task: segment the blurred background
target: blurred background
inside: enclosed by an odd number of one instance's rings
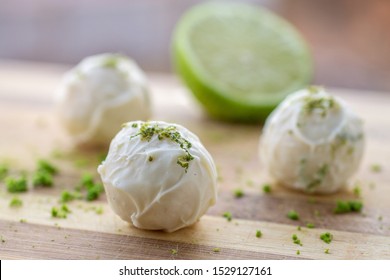
[[[77,64],[83,57],[102,52],[120,52],[133,57],[145,71],[172,72],[170,57],[170,40],[175,24],[186,9],[202,1],[187,0],[48,0],[0,0],[0,60],[10,59],[56,63]],[[386,91],[390,91],[390,0],[253,0],[246,1],[267,7],[294,24],[307,40],[312,50],[315,66],[315,76],[314,83],[322,85]]]

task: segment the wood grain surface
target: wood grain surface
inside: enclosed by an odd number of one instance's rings
[[[261,125],[244,125],[221,123],[207,118],[198,104],[174,76],[152,73],[148,74],[153,96],[153,119],[174,122],[184,125],[198,135],[213,157],[217,165],[219,174],[219,200],[197,224],[173,233],[139,230],[118,218],[111,210],[104,195],[94,202],[78,200],[67,203],[72,212],[64,219],[52,218],[50,211],[53,206],[59,205],[58,199],[62,190],[72,190],[78,183],[83,172],[91,172],[99,180],[96,169],[102,154],[106,153],[106,149],[99,150],[74,148],[68,137],[57,123],[53,108],[53,94],[66,67],[61,65],[33,64],[4,61],[0,63],[0,163],[8,163],[13,174],[23,171],[30,175],[34,170],[37,159],[45,158],[60,167],[60,174],[55,177],[55,185],[51,188],[30,188],[28,192],[17,196],[24,201],[21,208],[10,207],[9,202],[15,196],[7,192],[4,183],[0,183],[0,259],[297,259],[390,259],[390,105],[390,95],[377,92],[366,92],[342,89],[330,89],[333,93],[344,98],[364,118],[367,137],[367,144],[363,161],[359,170],[345,190],[333,195],[313,196],[291,191],[275,184],[264,172],[258,157],[258,143],[261,132]],[[361,189],[361,200],[365,203],[362,213],[336,215],[332,212],[338,199],[358,199],[352,190],[358,185]],[[335,239],[329,244],[324,243],[319,236],[325,232],[331,232]],[[300,214],[300,220],[292,221],[285,216],[292,208]],[[236,198],[232,192],[240,187],[244,192],[244,197]],[[271,193],[267,194],[262,191],[262,186],[267,183],[273,187]],[[296,233],[304,246],[294,244],[291,237]],[[229,222],[221,215],[229,210],[234,218]],[[381,166],[381,172],[372,172],[371,167],[374,163]],[[305,228],[307,221],[316,224],[314,229]],[[262,238],[256,238],[256,230],[262,230]]]

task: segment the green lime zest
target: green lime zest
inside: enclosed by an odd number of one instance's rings
[[[299,220],[299,215],[295,210],[291,210],[287,213],[287,217],[292,220]]]
[[[54,175],[58,173],[58,168],[48,161],[43,159],[40,159],[37,164],[38,166],[37,171],[43,171],[49,173],[49,174]]]
[[[244,196],[244,191],[241,189],[235,189],[233,193],[235,194],[233,195],[237,198],[240,198]]]
[[[66,216],[71,212],[67,205],[66,204],[62,204],[61,207],[52,207],[51,212],[51,216],[55,218],[60,218],[64,219],[68,217]]]
[[[76,187],[76,191],[80,193],[81,193],[86,190],[85,198],[87,201],[91,201],[96,200],[100,197],[100,194],[104,192],[104,188],[102,184],[100,183],[96,183],[92,174],[88,173],[84,173],[81,177],[79,185]]]
[[[155,135],[160,141],[165,139],[177,143],[180,147],[185,153],[185,154],[177,158],[177,164],[184,168],[186,173],[187,173],[189,166],[190,162],[194,159],[193,155],[189,151],[192,145],[188,140],[183,137],[179,131],[177,131],[177,127],[173,125],[168,126],[163,128],[156,124],[152,124],[145,122],[141,124],[138,133],[130,137],[130,139],[140,136],[142,141],[150,141]]]
[[[80,199],[82,198],[82,194],[81,193],[77,191],[71,192],[67,190],[64,190],[61,194],[60,198],[60,202],[64,203],[72,201],[76,199]]]
[[[326,248],[324,251],[325,254],[330,254],[329,249],[330,248]]]
[[[360,201],[345,201],[339,200],[336,202],[336,206],[333,211],[334,211],[335,214],[342,214],[352,212],[361,212],[363,207],[363,203]]]
[[[315,228],[315,225],[312,223],[307,223],[306,226],[307,228],[311,228],[309,229]]]
[[[381,172],[382,170],[382,166],[379,164],[372,164],[370,168],[372,172],[377,173]]]
[[[12,193],[27,192],[28,188],[28,185],[27,180],[25,176],[22,176],[18,178],[11,177],[7,177],[5,180],[5,183],[7,187],[8,192]]]
[[[230,212],[225,212],[223,215],[223,217],[227,219],[228,222],[229,220],[229,223],[232,219],[232,213]]]
[[[263,185],[262,189],[264,193],[270,193],[271,191],[271,186],[268,184],[264,184],[266,185]]]
[[[47,171],[42,169],[43,170],[38,170],[34,175],[32,180],[33,182],[33,186],[40,186],[51,187],[53,184],[53,178],[52,174]]]
[[[293,234],[292,237],[293,243],[298,245],[303,246],[303,243],[302,245],[301,241],[296,234]]]
[[[9,167],[5,164],[0,164],[0,181],[1,181],[7,177],[9,173]]]
[[[324,241],[324,242],[328,244],[331,243],[332,239],[333,241],[333,235],[331,233],[327,232],[324,232],[326,233],[322,233],[320,236],[320,239]]]
[[[13,197],[10,202],[9,205],[10,207],[14,208],[18,208],[22,206],[23,205],[23,201],[19,198],[17,197]]]

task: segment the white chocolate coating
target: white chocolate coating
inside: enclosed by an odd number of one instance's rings
[[[363,122],[347,105],[344,101],[339,98],[329,95],[323,88],[313,88],[304,89],[290,95],[274,110],[266,121],[260,141],[260,159],[269,173],[278,183],[291,188],[313,193],[332,193],[345,186],[348,180],[358,169],[364,150],[364,139]]]
[[[216,190],[216,184],[217,174],[215,165],[211,156],[201,143],[198,137],[180,125],[161,122],[147,122],[151,126],[156,125],[161,128],[165,128],[169,126],[175,126],[183,138],[189,141],[192,145],[189,151],[194,158],[190,162],[187,170],[177,163],[179,157],[186,154],[179,144],[169,139],[159,139],[155,134],[149,141],[141,139],[140,135],[136,136],[144,122],[139,121],[127,123],[111,142],[107,158],[98,168],[103,183],[105,188],[109,203],[115,213],[138,228],[153,230],[162,230],[171,232],[195,223],[207,210],[211,206],[215,204],[217,195]],[[133,127],[134,122],[138,127]]]
[[[146,120],[150,115],[150,110],[149,91],[146,80],[142,71],[131,59],[117,54],[101,54],[85,58],[77,66],[65,74],[56,95],[56,100],[58,115],[61,123],[77,144],[108,145],[111,140],[120,129],[122,123],[133,120]]]

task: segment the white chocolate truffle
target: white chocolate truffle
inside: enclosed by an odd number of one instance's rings
[[[332,193],[345,186],[348,180],[358,169],[364,151],[364,139],[363,122],[347,105],[344,101],[339,98],[330,95],[322,88],[310,87],[290,95],[274,110],[266,121],[260,141],[260,159],[271,176],[279,183],[285,186],[307,192],[318,193]]]
[[[67,131],[72,137],[77,144],[108,145],[111,140],[120,129],[122,123],[133,120],[145,120],[149,118],[150,112],[149,90],[147,84],[145,76],[139,67],[130,59],[124,56],[116,54],[101,54],[85,58],[77,66],[65,74],[56,95],[56,102],[59,119]]]
[[[198,137],[188,130],[180,125],[154,121],[148,122],[137,121],[127,123],[111,142],[107,159],[97,168],[105,188],[109,203],[115,213],[138,228],[153,230],[162,230],[171,232],[195,223],[216,201],[216,184],[217,174],[215,165],[211,156],[201,143]]]

